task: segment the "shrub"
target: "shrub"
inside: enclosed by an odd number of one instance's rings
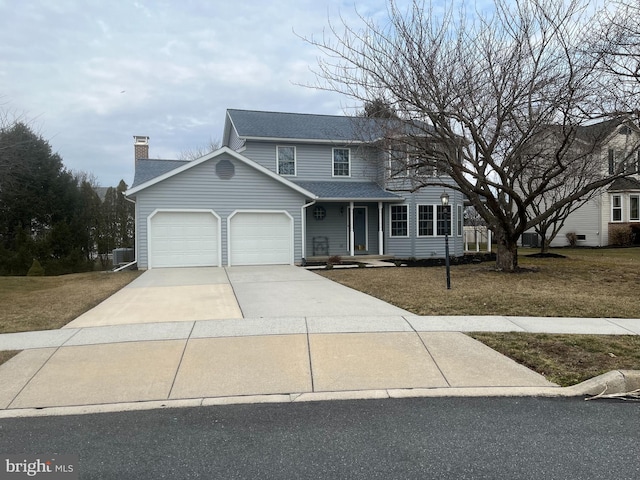
[[[42,267],[40,263],[37,259],[33,259],[33,260],[32,264],[27,273],[27,276],[44,276],[45,272],[44,268]]]
[[[330,256],[327,262],[327,264],[333,264],[331,265],[341,264],[342,262],[342,258],[338,255],[332,255],[334,256]]]
[[[609,244],[617,246],[627,246],[632,244],[633,240],[633,233],[631,227],[628,225],[609,225]]]
[[[577,236],[578,235],[574,232],[568,232],[566,235],[566,237],[570,246],[572,247],[576,247],[578,239]]]

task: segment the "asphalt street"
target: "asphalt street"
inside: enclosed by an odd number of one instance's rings
[[[41,454],[50,453],[78,455],[80,479],[176,479],[199,478],[222,479],[348,479],[540,479],[615,478],[619,480],[640,478],[640,403],[605,400],[530,398],[416,398],[379,400],[240,405],[0,420],[0,454]]]

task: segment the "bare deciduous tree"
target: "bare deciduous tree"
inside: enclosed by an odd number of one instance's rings
[[[579,50],[587,32],[587,0],[495,0],[495,10],[468,15],[464,8],[452,5],[442,10],[425,1],[415,0],[406,12],[391,0],[387,18],[382,23],[360,16],[361,25],[335,24],[320,38],[310,37],[305,39],[323,53],[316,72],[318,81],[314,87],[346,94],[361,103],[384,97],[415,134],[403,137],[415,157],[437,161],[438,169],[451,178],[494,233],[497,246],[497,268],[504,271],[517,270],[517,243],[522,233],[532,228],[626,172],[609,175],[585,154],[575,155],[576,142],[581,142],[580,151],[597,150],[596,139],[589,147],[576,135],[588,116],[585,107],[599,94],[593,77],[597,73],[594,59]],[[568,192],[555,196],[556,200],[536,215],[530,215],[532,205],[545,195],[550,199],[570,174],[587,170],[591,172]],[[552,129],[555,141],[546,147],[544,162],[531,155],[534,140]],[[450,185],[442,176],[418,178],[421,185]],[[402,140],[392,132],[394,143]]]
[[[194,160],[199,158],[220,148],[220,142],[211,138],[210,138],[208,142],[204,145],[199,146],[187,149],[181,152],[178,156],[178,160]]]

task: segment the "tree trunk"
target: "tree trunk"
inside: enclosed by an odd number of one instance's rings
[[[503,232],[497,231],[496,234],[497,254],[496,261],[496,266],[497,270],[507,272],[515,272],[518,268],[517,245],[517,241],[512,240]]]

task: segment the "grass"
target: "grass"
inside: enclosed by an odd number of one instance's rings
[[[560,249],[551,251],[567,258],[532,258],[525,255],[538,251],[522,249],[519,253],[520,272],[511,274],[496,272],[491,263],[451,266],[451,290],[446,290],[445,267],[358,269],[336,269],[317,272],[328,278],[381,299],[419,315],[494,315],[519,316],[640,318],[640,303],[637,298],[640,287],[640,248],[622,249]],[[484,333],[471,335],[493,348],[564,386],[573,384],[613,369],[640,369],[640,338],[636,336],[548,335],[521,333]]]
[[[93,272],[47,277],[0,277],[0,304],[2,308],[0,315],[0,333],[7,333],[38,330],[58,329],[107,298],[141,274],[137,271],[124,271],[119,273],[105,272]]]

